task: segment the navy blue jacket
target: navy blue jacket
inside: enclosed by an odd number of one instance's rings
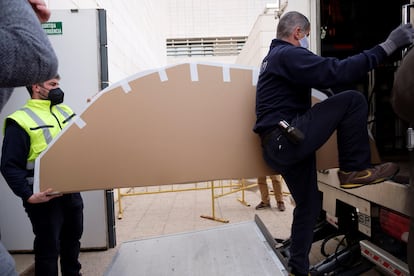
[[[263,136],[276,127],[279,120],[285,120],[290,123],[294,118],[303,114],[311,107],[311,88],[324,89],[342,86],[352,84],[366,75],[368,71],[374,68],[384,60],[387,56],[385,51],[378,45],[369,50],[364,51],[360,53],[341,60],[336,58],[324,57],[319,56],[304,48],[295,46],[285,41],[278,39],[274,39],[271,44],[269,52],[263,61],[260,70],[256,93],[256,113],[257,119],[253,131]]]
[[[33,186],[28,183],[27,177],[32,177],[35,171],[26,169],[27,159],[30,148],[30,138],[26,131],[22,128],[14,121],[9,119],[7,121],[3,143],[1,160],[0,171],[13,192],[25,202],[26,202],[33,193]]]

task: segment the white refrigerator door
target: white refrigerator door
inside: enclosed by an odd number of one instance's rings
[[[59,73],[61,77],[61,88],[65,93],[65,103],[72,107],[76,114],[80,114],[85,107],[87,99],[101,90],[101,56],[100,56],[98,11],[93,9],[75,11],[67,10],[53,10],[48,26],[43,28],[49,32],[49,37],[59,59]],[[30,222],[25,212],[20,199],[13,194],[2,176],[0,176],[0,224],[1,238],[7,249],[14,251],[31,251],[33,247],[33,235]],[[108,249],[108,221],[108,208],[106,202],[106,191],[94,191],[82,192],[85,207],[84,212],[84,231],[81,243],[82,249]],[[25,88],[16,88],[11,98],[4,108],[0,115],[1,127],[6,116],[24,105],[29,96]],[[1,142],[4,134],[0,132]],[[90,173],[99,173],[98,169]],[[83,155],[78,158],[88,158]]]

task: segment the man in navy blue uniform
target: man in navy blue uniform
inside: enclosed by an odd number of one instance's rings
[[[281,17],[277,27],[277,38],[271,42],[270,49],[263,61],[257,86],[256,105],[256,123],[253,130],[261,137],[264,160],[269,166],[283,176],[296,204],[292,223],[289,265],[291,275],[309,275],[309,254],[313,240],[313,230],[321,209],[321,201],[317,183],[317,173],[315,153],[336,130],[337,136],[340,169],[338,173],[341,187],[347,189],[378,183],[393,177],[400,170],[395,163],[386,163],[374,166],[370,162],[371,158],[367,125],[368,108],[366,99],[362,93],[352,90],[340,92],[313,106],[311,104],[311,88],[324,89],[347,86],[360,79],[377,66],[396,50],[413,42],[414,31],[411,24],[401,25],[391,32],[386,40],[370,49],[342,60],[318,56],[307,49],[310,29],[310,22],[303,14],[293,11]],[[285,129],[293,127],[294,131],[289,132]]]

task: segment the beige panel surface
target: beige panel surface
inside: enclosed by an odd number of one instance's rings
[[[164,69],[168,80],[160,78],[158,71],[129,81],[131,92],[125,93],[122,87],[116,86],[106,92],[102,92],[80,116],[86,124],[82,129],[74,123],[67,128],[40,158],[38,175],[41,191],[48,187],[63,192],[180,183],[220,179],[232,179],[252,177],[274,173],[266,167],[262,158],[259,138],[251,131],[254,123],[255,87],[253,79],[254,74],[251,69],[229,68],[230,81],[223,81],[223,66],[197,65],[198,80],[191,81],[190,63]]]
[[[226,65],[182,64],[132,77],[99,93],[80,116],[86,125],[81,128],[76,124],[70,124],[39,158],[36,163],[35,184],[42,190],[50,187],[57,191],[65,192],[109,189],[121,187],[147,186],[226,179],[254,178],[259,175],[269,175],[274,173],[267,167],[263,161],[259,138],[251,131],[255,121],[255,79],[256,73],[253,69]],[[318,152],[318,169],[337,167],[336,140],[333,136]]]

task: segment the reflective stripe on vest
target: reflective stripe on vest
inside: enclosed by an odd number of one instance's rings
[[[33,170],[35,165],[35,162],[33,161],[27,161],[26,165],[26,169],[29,170]]]
[[[46,123],[36,114],[30,109],[26,107],[24,107],[20,109],[20,110],[24,111],[32,120],[36,122],[38,126],[46,125]],[[42,128],[43,135],[47,144],[49,144],[52,140],[53,138],[49,128]],[[56,109],[66,118],[63,122],[64,123],[68,122],[74,115],[74,114],[71,116],[60,107],[56,105]]]
[[[24,107],[20,109],[20,110],[24,111],[30,118],[36,122],[38,126],[46,125],[46,123],[30,109],[25,107]],[[42,128],[43,135],[46,142],[48,145],[52,140],[53,138],[49,128]]]
[[[74,112],[71,116],[66,112],[58,105],[57,104],[56,109],[66,118],[68,119],[66,119],[61,123],[67,123],[72,118],[75,116]]]

